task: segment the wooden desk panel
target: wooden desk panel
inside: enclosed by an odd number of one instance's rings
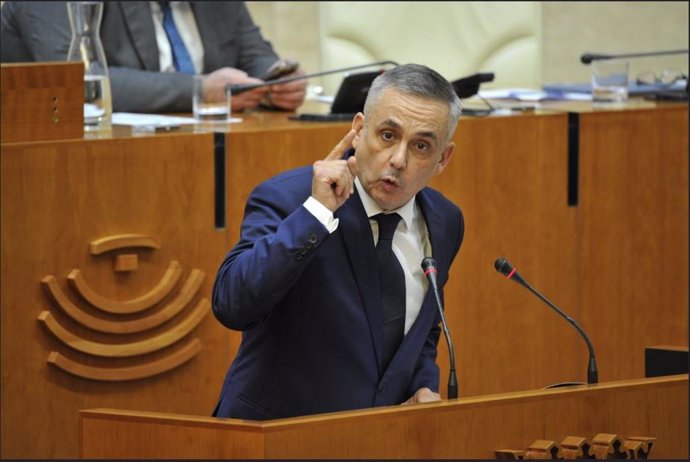
[[[447,317],[455,345],[461,397],[536,388],[565,381],[585,380],[586,350],[576,332],[546,306],[526,290],[496,272],[493,263],[499,257],[508,258],[531,284],[573,316],[578,317],[578,302],[574,272],[576,265],[576,210],[567,206],[567,117],[564,113],[462,120],[455,138],[458,144],[456,155],[445,171],[431,183],[462,208],[466,222],[465,240],[451,271],[451,278],[445,292]],[[445,345],[440,345],[438,364],[442,367],[441,382],[446,387],[448,363]]]
[[[77,457],[78,410],[88,406],[110,405],[211,415],[236,340],[213,319],[208,303],[215,273],[224,253],[225,235],[213,227],[213,141],[211,135],[173,135],[169,136],[2,145],[1,165],[2,179],[2,319],[2,458],[73,458]],[[202,283],[178,316],[151,330],[125,335],[94,332],[74,320],[51,300],[41,281],[51,275],[64,295],[78,310],[102,321],[117,323],[143,318],[174,301],[194,269],[204,272]],[[69,331],[86,340],[110,345],[146,341],[157,336],[162,344],[199,304],[204,313],[199,325],[178,341],[158,352],[130,357],[99,357],[70,348],[49,331],[38,318],[45,311]],[[100,381],[75,376],[47,363],[51,351],[91,367],[111,368],[140,366],[174,353],[197,338],[202,349],[173,370],[134,381]],[[119,316],[101,312],[85,301],[69,283],[67,277],[73,269],[79,269],[85,281],[98,295],[111,300],[130,300],[145,294],[160,281],[173,260],[178,262],[182,272],[172,291],[155,307],[138,314]],[[156,237],[160,248],[127,247],[95,255],[89,251],[92,240],[131,233]],[[131,271],[114,271],[119,254],[128,255]]]
[[[640,435],[657,437],[651,458],[668,459],[684,459],[688,457],[688,381],[686,375],[663,378],[633,380],[566,389],[540,390],[483,396],[408,407],[394,406],[372,410],[336,413],[307,417],[259,422],[109,409],[94,409],[81,412],[81,456],[85,458],[246,459],[336,459],[496,459],[496,449],[523,449],[539,438],[561,442],[567,436],[578,436],[592,439],[597,433],[612,433],[624,437]]]
[[[584,326],[596,346],[602,381],[643,376],[644,345],[682,343],[687,339],[687,193],[687,106],[660,111],[635,109],[624,113],[596,113],[581,115],[580,206],[566,205],[567,147],[567,113],[462,119],[456,137],[457,155],[433,185],[462,207],[466,221],[466,236],[446,290],[447,316],[455,345],[461,397],[538,388],[564,380],[585,380],[586,348],[575,331],[526,290],[502,278],[492,267],[496,257],[506,256],[534,286]],[[247,114],[247,123],[227,127],[227,229],[214,230],[213,136],[202,132],[136,137],[117,129],[79,141],[2,145],[2,457],[76,458],[76,409],[108,406],[202,415],[209,415],[241,334],[227,331],[208,314],[193,332],[204,348],[191,360],[174,370],[136,382],[104,383],[75,378],[45,363],[49,352],[55,350],[90,364],[101,363],[60,343],[36,318],[46,310],[77,333],[88,335],[49,301],[40,279],[51,274],[74,301],[80,301],[65,278],[73,268],[81,268],[88,283],[102,295],[118,300],[134,298],[157,284],[172,259],[180,261],[184,279],[194,267],[204,270],[205,278],[196,300],[208,297],[219,263],[238,237],[245,200],[255,185],[276,173],[322,159],[349,129],[349,123],[315,124],[288,121],[285,114]],[[92,256],[87,252],[92,239],[130,232],[158,235],[161,249],[138,250],[137,271],[114,273],[111,255]],[[448,362],[443,337],[438,350],[444,396]],[[638,277],[631,267],[618,274],[620,262],[644,260]],[[130,339],[143,340],[148,334],[134,334]],[[648,160],[646,152],[660,153]]]
[[[40,63],[1,63],[0,68],[1,75],[0,134],[3,143],[10,142],[66,139],[81,139],[84,133],[84,76],[84,65],[80,62],[42,62]]]
[[[640,377],[644,375],[644,350],[647,345],[658,344],[686,345],[688,340],[688,282],[689,278],[688,241],[688,105],[668,105],[657,108],[628,111],[601,111],[580,113],[580,204],[578,213],[580,250],[578,291],[581,299],[583,322],[587,325],[594,344],[598,345],[600,378],[606,380]]]

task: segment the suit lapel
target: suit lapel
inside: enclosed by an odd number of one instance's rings
[[[152,71],[160,71],[159,51],[156,40],[152,14],[149,2],[118,2],[123,14],[126,25],[138,56],[142,63],[145,70]]]
[[[384,372],[382,368],[382,314],[375,249],[370,225],[366,217],[366,212],[356,190],[351,198],[336,211],[335,216],[340,220],[339,227],[367,317],[371,336],[374,347],[380,374]],[[426,222],[433,253],[439,269],[448,267],[448,257],[443,250],[444,235],[443,218],[435,209],[427,194],[422,190],[416,197]],[[434,295],[429,289],[425,296],[417,319],[404,339],[398,352],[391,362],[392,367],[398,356],[403,356],[413,338],[418,338],[420,329],[424,331],[423,342],[434,319],[437,310]],[[371,245],[361,245],[367,242]]]
[[[372,342],[374,346],[380,373],[382,360],[382,308],[380,304],[379,278],[376,263],[376,257],[371,228],[366,217],[366,213],[356,189],[354,194],[336,211],[335,215],[339,220],[339,229],[344,241],[346,250],[368,321]]]
[[[205,25],[197,28],[199,32],[204,51],[203,69],[200,73],[205,73],[207,69],[214,70],[219,67],[218,64],[219,60],[218,58],[219,48],[217,44],[222,43],[217,37],[217,32],[223,25],[217,26],[215,24],[223,18],[219,16],[217,5],[211,4],[213,8],[209,9],[207,2],[190,2],[191,7],[198,25]]]
[[[444,234],[447,232],[444,225],[443,217],[437,212],[424,188],[417,196],[417,201],[424,216],[429,234],[429,238],[432,249],[432,256],[437,262],[437,267],[439,271],[443,268],[448,268],[450,256],[443,250],[445,242],[449,242]]]

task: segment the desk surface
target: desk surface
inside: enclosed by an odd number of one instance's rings
[[[240,113],[234,113],[233,117],[241,118],[242,122],[230,123],[203,123],[195,125],[183,126],[178,130],[165,134],[184,133],[199,133],[218,132],[235,133],[268,132],[291,130],[313,130],[325,128],[342,127],[343,135],[352,123],[348,121],[340,122],[315,122],[291,120],[293,113],[278,111],[270,111],[258,109]],[[535,109],[515,110],[510,113],[499,111],[495,114],[484,116],[461,115],[460,122],[485,118],[518,117],[530,115],[544,115],[556,112],[593,113],[629,111],[644,109],[687,107],[687,103],[649,101],[642,98],[631,98],[624,107],[594,107],[591,102],[583,101],[550,101],[537,104]],[[112,129],[107,129],[100,132],[85,132],[84,139],[118,138],[132,136],[154,136],[149,133],[133,133],[130,127],[113,125]],[[318,106],[318,102],[306,102],[299,112],[323,112],[323,108]],[[185,116],[190,114],[176,114]]]

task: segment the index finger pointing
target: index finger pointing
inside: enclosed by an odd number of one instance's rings
[[[346,150],[350,149],[352,147],[352,143],[357,133],[353,128],[343,137],[330,153],[324,160],[328,161],[341,159]]]

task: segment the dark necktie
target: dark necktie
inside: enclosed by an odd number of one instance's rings
[[[383,311],[383,365],[385,371],[403,339],[404,332],[406,308],[405,282],[403,269],[392,249],[392,239],[401,216],[395,213],[393,214],[379,214],[373,217],[378,222],[379,230],[379,238],[376,246]]]
[[[178,72],[189,74],[195,74],[194,66],[190,55],[175,24],[170,6],[168,2],[161,1],[159,3],[163,12],[163,26],[171,46],[173,57],[173,62],[175,67]]]

